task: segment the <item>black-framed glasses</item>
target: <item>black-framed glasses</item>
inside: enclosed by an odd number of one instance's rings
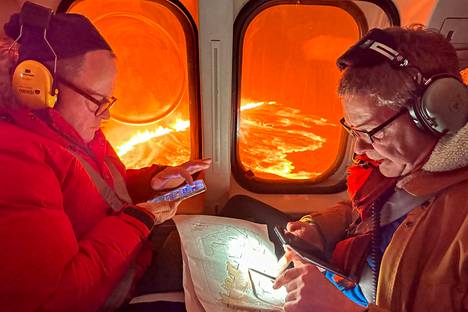
[[[65,79],[62,77],[56,77],[57,80],[75,92],[79,94],[92,102],[98,106],[98,107],[95,112],[95,116],[99,116],[112,107],[117,100],[117,98],[112,96],[111,97],[105,96],[100,100],[97,99],[86,92],[69,81]]]
[[[373,136],[377,133],[383,129],[407,111],[404,107],[399,112],[378,126],[369,131],[356,129],[346,123],[344,117],[340,119],[340,122],[344,129],[352,136],[367,139],[368,142],[374,143],[374,140]]]

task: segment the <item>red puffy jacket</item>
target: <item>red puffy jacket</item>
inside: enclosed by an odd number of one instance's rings
[[[86,145],[75,130],[54,110],[42,111],[48,119],[38,118],[38,114],[21,110],[11,111],[0,111],[0,249],[0,311],[95,311],[103,304],[140,251],[142,243],[148,235],[148,228],[137,219],[125,214],[113,213],[101,196],[82,165],[68,150],[72,148],[91,164],[109,184],[113,185],[112,178],[104,160],[108,156],[126,179],[149,184],[149,177],[157,171],[157,167],[149,168],[143,176],[146,181],[138,181],[134,172],[127,172],[100,130],[92,142]]]

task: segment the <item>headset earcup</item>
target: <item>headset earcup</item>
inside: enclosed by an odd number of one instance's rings
[[[443,134],[447,132],[454,133],[464,126],[468,120],[468,88],[460,81],[454,77],[448,76],[437,78],[431,78],[420,99],[420,102],[414,106],[414,114],[425,129],[435,134]]]
[[[33,109],[37,109],[54,106],[56,99],[56,94],[51,94],[53,79],[52,75],[48,69],[42,64],[36,61],[30,60],[26,60],[17,65],[12,77],[12,87],[16,100],[22,105]]]

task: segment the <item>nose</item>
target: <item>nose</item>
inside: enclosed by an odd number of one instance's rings
[[[354,148],[354,152],[357,154],[364,154],[368,151],[373,150],[373,148],[372,144],[365,139],[358,136],[356,139],[355,145]]]
[[[111,110],[107,109],[99,116],[102,120],[106,120],[110,119],[110,111]]]

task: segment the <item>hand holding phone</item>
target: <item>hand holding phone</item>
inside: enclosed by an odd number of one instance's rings
[[[137,206],[143,207],[149,211],[154,215],[154,224],[157,225],[162,223],[172,218],[176,214],[178,205],[179,205],[180,201],[166,202],[161,202],[155,203],[147,201],[147,202],[138,203]]]
[[[187,184],[177,188],[162,195],[156,197],[148,201],[154,203],[165,202],[169,202],[180,201],[196,195],[206,191],[206,186],[203,180],[199,179],[200,180],[196,180],[191,184]]]
[[[285,288],[277,289],[273,288],[276,278],[269,275],[263,272],[256,270],[252,268],[249,268],[248,271],[249,278],[254,296],[261,301],[262,301],[276,307],[283,307],[284,303],[287,293]]]
[[[315,246],[302,239],[288,231],[284,228],[276,226],[274,229],[274,231],[283,246],[287,246],[292,247],[295,249],[303,251],[313,255],[325,261],[327,260],[325,255],[322,250]]]

